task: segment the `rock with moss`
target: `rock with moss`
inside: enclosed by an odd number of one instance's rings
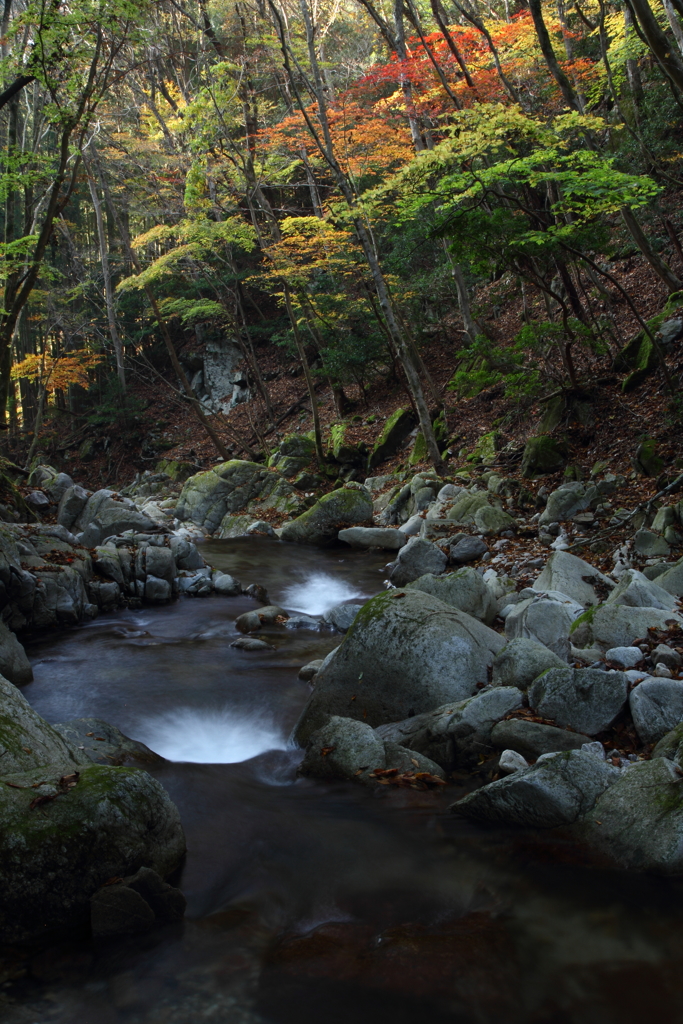
[[[467,456],[468,461],[480,462],[486,465],[492,465],[497,460],[497,453],[500,447],[500,434],[494,430],[481,436],[471,454]]]
[[[491,507],[487,493],[478,493],[470,494],[469,492],[458,497],[455,503],[448,513],[447,518],[456,523],[462,525],[474,525],[476,513],[481,509],[487,508]]]
[[[646,607],[633,607],[606,603],[591,607],[574,620],[570,630],[570,642],[576,649],[586,648],[606,651],[612,648],[633,646],[634,641],[647,635],[648,629],[666,630],[669,624],[683,621],[681,615],[676,612]]]
[[[529,439],[526,443],[522,458],[521,475],[526,478],[533,478],[538,476],[556,472],[562,468],[566,461],[566,446],[547,435],[540,435]]]
[[[635,765],[623,771],[616,782],[600,796],[591,811],[571,829],[571,833],[605,861],[620,868],[678,874],[683,870],[683,793],[681,789],[681,776],[676,764],[664,757],[659,757]]]
[[[399,408],[388,418],[381,433],[374,446],[368,461],[368,470],[372,469],[391,456],[394,455],[415,425],[415,416],[411,409]]]
[[[494,506],[483,506],[474,514],[474,524],[478,531],[485,536],[497,536],[505,531],[516,530],[517,526],[516,520],[502,509]]]
[[[479,683],[486,683],[489,668],[504,642],[499,635],[474,618],[426,593],[414,590],[398,590],[379,594],[362,607],[341,644],[325,661],[316,678],[316,688],[302,714],[294,733],[295,740],[301,744],[332,715],[351,717],[374,727],[432,710],[453,700],[462,700],[474,693]]]
[[[3,774],[27,771],[42,765],[57,763],[75,769],[80,765],[88,763],[88,758],[51,726],[33,709],[20,691],[6,679],[0,676],[0,763]]]
[[[415,465],[428,460],[428,452],[426,442],[424,436],[421,431],[417,432],[411,453],[408,460],[410,465]]]
[[[566,662],[542,643],[527,637],[520,637],[509,641],[496,658],[493,664],[492,680],[495,685],[517,687],[522,690],[526,690],[538,676],[552,668],[566,668]]]
[[[109,766],[118,766],[128,763],[143,765],[162,765],[165,759],[151,750],[143,743],[131,739],[123,734],[119,729],[102,719],[87,717],[54,724],[53,729],[60,734],[72,750],[78,751],[81,760]]]
[[[308,461],[315,457],[316,452],[315,447],[315,442],[312,438],[305,434],[291,433],[283,438],[278,446],[278,450],[280,457],[291,457],[305,459]]]
[[[257,503],[257,513],[267,508],[274,508],[284,512],[294,511],[300,500],[296,491],[280,474],[255,463],[242,460],[231,460],[189,478],[184,485],[176,509],[176,517],[182,521],[190,521],[202,527],[212,534],[218,529],[225,516],[244,512],[252,502]]]
[[[571,750],[549,756],[532,767],[526,768],[475,791],[453,805],[451,811],[461,816],[477,821],[501,822],[506,824],[548,828],[572,824],[593,809],[599,797],[617,783],[619,771],[593,755],[579,750]]]
[[[446,575],[426,574],[407,584],[407,588],[420,591],[431,595],[448,605],[458,609],[490,625],[497,615],[497,602],[491,589],[486,585],[481,574],[474,569],[468,567]]]
[[[33,680],[33,672],[24,648],[10,629],[0,619],[0,675],[17,686],[23,685]]]
[[[292,521],[284,524],[281,533],[281,540],[289,542],[317,544],[323,544],[335,539],[340,529],[359,524],[370,523],[372,519],[372,502],[369,492],[364,488],[342,487],[322,496],[310,509]]]
[[[195,466],[191,463],[178,460],[170,460],[162,459],[155,465],[155,473],[165,473],[169,478],[175,482],[183,482],[189,478],[195,471]]]
[[[178,812],[163,787],[144,770],[96,765],[79,766],[65,763],[49,764],[4,776],[0,788],[0,942],[19,943],[40,940],[88,928],[90,897],[109,879],[135,873],[142,866],[149,867],[165,878],[180,864],[185,852],[185,840]]]
[[[335,461],[344,465],[360,465],[364,460],[365,447],[354,443],[349,439],[347,423],[336,423],[331,425],[328,442],[328,449]]]
[[[546,507],[539,517],[539,525],[565,521],[601,500],[596,486],[585,486],[582,482],[574,481],[563,484],[549,495]]]
[[[664,467],[663,461],[658,455],[656,449],[657,445],[655,440],[651,438],[647,438],[642,441],[637,450],[633,464],[634,468],[638,474],[648,477],[657,477],[661,474]]]

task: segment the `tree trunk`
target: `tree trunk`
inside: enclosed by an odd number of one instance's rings
[[[653,250],[638,221],[632,211],[624,206],[621,211],[623,220],[636,244],[659,278],[663,281],[670,293],[683,289],[683,281],[675,274],[664,260]]]
[[[529,0],[529,6],[539,44],[548,68],[558,85],[567,104],[572,109],[582,113],[581,104],[567,77],[557,61],[549,34],[543,18],[541,0]]]
[[[126,387],[123,345],[117,327],[106,234],[104,227],[102,212],[102,206],[95,182],[84,154],[82,153],[83,161],[95,215],[104,285],[106,307],[109,330],[115,353],[117,369],[117,374],[121,390],[125,395]]]

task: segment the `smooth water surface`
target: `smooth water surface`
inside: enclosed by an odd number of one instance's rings
[[[2,1024],[384,1024],[500,1024],[618,1024],[661,1016],[667,1022],[683,1021],[683,891],[678,881],[600,871],[576,865],[571,847],[541,847],[535,835],[479,828],[448,815],[447,806],[462,792],[456,784],[437,794],[405,790],[375,794],[351,784],[321,784],[295,776],[301,753],[288,747],[288,737],[310,690],[296,678],[300,665],[331,650],[341,639],[338,634],[276,627],[260,633],[276,650],[248,652],[233,648],[235,616],[256,605],[249,597],[182,599],[169,607],[114,614],[32,645],[35,679],[23,692],[38,711],[53,722],[84,716],[103,717],[170,759],[154,772],[179,806],[188,838],[188,856],[180,882],[189,902],[186,922],[139,938],[99,944],[66,942],[31,956],[9,956],[0,995]],[[337,601],[369,596],[382,588],[384,556],[288,546],[260,538],[207,543],[203,553],[213,565],[267,588],[271,600],[293,610],[319,615]]]

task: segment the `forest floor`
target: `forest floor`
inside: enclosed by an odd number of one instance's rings
[[[132,422],[101,425],[61,413],[48,418],[39,446],[48,461],[91,486],[125,487],[139,470],[152,469],[161,458],[190,462],[200,471],[221,460],[175,383],[170,367],[166,373],[139,372],[131,378],[130,389],[142,410]],[[588,474],[597,459],[608,463],[610,471],[631,474],[631,461],[641,439],[652,437],[665,464],[672,467],[682,455],[680,416],[672,413],[671,398],[660,370],[654,370],[641,386],[628,393],[621,392],[624,375],[613,372],[613,352],[597,356],[584,352],[576,357],[578,374],[593,411],[589,424],[562,422],[554,432],[567,443],[570,463]],[[557,390],[557,385],[549,378],[546,397],[515,403],[504,395],[502,384],[491,387],[468,399],[457,395],[447,387],[458,365],[462,323],[457,305],[430,328],[431,339],[420,350],[433,382],[433,404],[445,403],[449,435],[448,474],[462,467],[480,436],[496,428],[505,444],[516,441],[520,451],[527,438],[537,433],[545,407],[543,399]],[[275,345],[263,344],[256,352],[279,426],[264,437],[271,449],[284,434],[312,430],[311,408],[300,366]],[[344,388],[349,404],[345,418],[349,440],[372,447],[386,419],[396,408],[410,404],[400,377],[390,374],[373,379],[363,392],[356,384]],[[473,305],[488,334],[500,344],[510,344],[522,326],[522,299],[518,290],[503,294],[499,282],[476,289]],[[611,265],[611,273],[636,300],[639,313],[645,320],[661,311],[667,299],[666,289],[641,257],[633,256]],[[237,405],[228,416],[212,416],[213,424],[235,458],[245,458],[247,450],[259,451],[258,421],[264,422],[263,400]],[[618,342],[624,344],[640,330],[634,313],[613,287],[609,301]],[[318,378],[318,404],[323,431],[338,419],[331,387],[324,378]],[[29,441],[24,437],[7,438],[3,449],[12,460],[23,465]],[[683,373],[683,342],[676,342],[668,357],[673,376]],[[528,309],[534,319],[546,319],[540,294],[527,293]],[[378,472],[390,472],[406,461],[409,447],[384,464]],[[605,300],[591,298],[596,314],[608,312]],[[197,352],[194,336],[186,346]]]

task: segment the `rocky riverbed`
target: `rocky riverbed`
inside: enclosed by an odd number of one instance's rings
[[[190,477],[181,487],[164,473],[142,475],[126,493],[90,491],[48,466],[37,467],[30,480],[43,519],[0,526],[3,628],[0,655],[2,674],[3,911],[0,925],[3,942],[30,944],[89,930],[96,936],[144,934],[182,916],[185,901],[177,886],[185,849],[181,815],[152,774],[166,761],[127,726],[131,739],[103,717],[51,715],[52,726],[35,712],[18,687],[29,684],[33,671],[20,641],[96,620],[101,613],[129,614],[185,596],[238,601],[231,630],[207,624],[197,637],[226,638],[242,658],[268,657],[301,636],[325,637],[325,657],[303,658],[289,669],[311,688],[291,734],[299,778],[351,783],[374,796],[414,791],[445,802],[452,818],[497,828],[530,829],[547,844],[568,844],[586,864],[676,875],[683,866],[683,807],[678,792],[683,770],[683,560],[679,560],[681,512],[673,487],[648,504],[628,507],[628,481],[603,472],[590,482],[571,481],[523,506],[520,482],[486,471],[445,481],[430,473],[352,481],[316,499],[301,493],[277,468],[236,461]],[[329,545],[321,550],[386,566],[369,593],[341,593],[322,609],[270,598],[265,574],[224,571],[213,553],[212,538],[258,537],[260,565],[270,549],[295,567],[298,545]]]

